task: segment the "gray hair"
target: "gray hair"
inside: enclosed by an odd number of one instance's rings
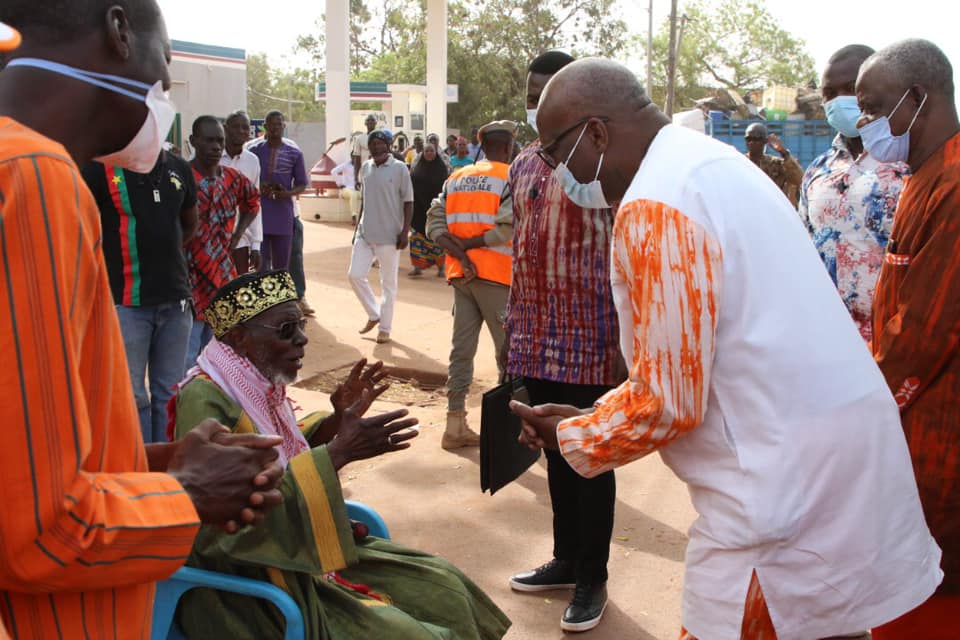
[[[888,46],[875,53],[865,62],[864,67],[878,65],[893,77],[903,81],[907,86],[915,84],[923,86],[927,91],[945,96],[952,101],[954,94],[954,86],[952,65],[941,49],[931,42],[923,39],[906,39]]]

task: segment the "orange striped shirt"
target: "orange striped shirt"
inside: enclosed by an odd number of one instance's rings
[[[719,242],[704,229],[678,210],[657,201],[639,200],[625,203],[618,212],[613,233],[611,268],[614,298],[620,308],[631,309],[632,351],[624,347],[625,356],[633,355],[629,379],[599,399],[592,413],[562,421],[557,429],[561,452],[569,464],[581,475],[592,477],[642,457],[665,446],[701,425],[707,408],[715,339],[722,258]]]
[[[95,203],[64,147],[7,118],[0,119],[0,353],[7,359],[0,373],[5,398],[0,409],[5,438],[0,451],[0,497],[5,511],[0,521],[0,616],[13,638],[148,638],[154,581],[163,579],[184,563],[198,528],[198,516],[181,486],[168,474],[149,473],[119,329],[100,246],[101,232]]]

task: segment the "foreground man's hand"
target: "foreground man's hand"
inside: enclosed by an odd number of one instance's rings
[[[360,417],[373,401],[374,393],[366,388],[356,403],[344,412],[338,434],[326,447],[334,468],[338,470],[350,462],[375,457],[382,454],[407,448],[411,445],[407,441],[419,435],[419,431],[413,428],[419,423],[416,418],[401,419],[408,415],[408,411],[403,409],[367,418]]]
[[[559,449],[556,430],[559,422],[567,418],[582,415],[584,411],[572,405],[550,404],[539,405],[532,407],[517,401],[511,401],[510,408],[513,413],[520,417],[523,423],[521,433],[518,439],[521,444],[525,444],[532,449],[541,448],[555,450]]]
[[[167,472],[179,481],[191,499],[202,522],[224,526],[227,531],[234,532],[243,524],[256,524],[263,519],[265,512],[283,500],[277,488],[284,470],[277,462],[276,446],[283,442],[280,437],[255,434],[231,434],[227,428],[210,418],[202,422],[177,443],[179,445],[167,464]]]

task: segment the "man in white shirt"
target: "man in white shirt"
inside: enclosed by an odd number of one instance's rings
[[[524,438],[532,445],[557,449],[580,475],[591,477],[659,450],[664,462],[686,483],[699,516],[689,530],[683,598],[683,637],[803,640],[855,634],[898,617],[929,599],[942,579],[941,553],[925,522],[896,402],[791,206],[776,186],[733,148],[669,122],[626,67],[590,57],[568,65],[554,76],[542,94],[537,118],[542,158],[553,167],[569,198],[586,207],[621,201],[612,237],[611,282],[620,322],[622,352],[631,370],[627,381],[601,398],[587,413],[569,405],[512,406],[525,419]]]
[[[400,252],[407,247],[413,213],[413,189],[409,171],[405,163],[394,158],[390,151],[392,137],[389,131],[376,130],[369,134],[370,158],[361,168],[362,207],[361,216],[353,246],[348,274],[350,283],[368,316],[367,324],[359,331],[362,335],[380,324],[377,343],[389,342],[394,307],[397,294],[399,260]],[[378,259],[382,295],[380,301],[376,299],[367,277],[374,260]]]
[[[340,197],[348,201],[351,213],[352,223],[356,224],[360,209],[360,192],[356,189],[355,174],[352,159],[333,167],[330,173],[340,190]]]
[[[226,117],[224,128],[225,134],[225,144],[221,165],[231,167],[241,172],[250,182],[259,187],[260,183],[260,162],[256,155],[245,149],[244,145],[250,140],[250,118],[244,110],[236,110]],[[238,275],[260,269],[260,246],[263,236],[262,217],[257,215],[247,228],[232,255]]]
[[[360,170],[362,165],[370,158],[370,154],[368,146],[368,138],[370,133],[376,128],[377,120],[373,114],[366,116],[365,123],[366,133],[359,133],[354,135],[352,141],[351,161],[354,167],[354,182],[360,183]]]

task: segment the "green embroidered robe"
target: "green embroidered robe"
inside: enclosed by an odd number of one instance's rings
[[[271,582],[291,595],[303,612],[308,639],[483,640],[502,638],[511,622],[473,582],[447,561],[372,536],[361,542],[354,541],[337,475],[324,447],[318,447],[290,459],[281,487],[285,502],[270,511],[264,523],[230,535],[215,527],[202,527],[187,565],[213,571]],[[262,640],[283,637],[284,619],[272,605],[259,599],[207,589],[194,589],[183,596],[176,618],[188,638],[226,638]],[[176,401],[176,437],[181,437],[203,419],[214,418],[238,433],[257,430],[240,406],[206,376],[199,376],[180,391]],[[351,583],[367,585],[389,602],[370,597],[331,581],[325,574],[334,571]],[[324,415],[312,414],[300,425],[308,438]]]

